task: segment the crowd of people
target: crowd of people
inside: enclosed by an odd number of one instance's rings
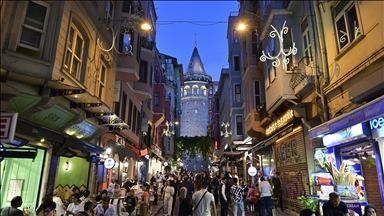
[[[272,186],[264,177],[260,177],[258,183],[254,183],[241,181],[227,173],[188,172],[168,174],[157,173],[150,179],[150,183],[126,180],[121,187],[118,181],[112,182],[106,190],[101,191],[99,195],[91,199],[89,190],[80,191],[78,187],[74,187],[68,201],[63,202],[60,196],[60,190],[55,189],[52,196],[43,197],[42,203],[36,210],[35,215],[40,216],[93,216],[152,215],[153,205],[163,205],[163,215],[168,216],[187,216],[194,215],[199,216],[218,215],[217,208],[220,202],[220,216],[228,216],[228,206],[232,205],[233,215],[237,216],[238,212],[243,216],[248,211],[260,212],[262,216],[266,215],[271,216],[275,199],[283,211],[281,183],[278,171],[271,180]],[[345,216],[349,215],[348,210],[344,202],[340,201],[340,196],[336,193],[330,193],[330,200],[323,205],[323,216],[335,216],[342,212]],[[22,211],[18,209],[22,204],[22,199],[19,195],[11,200],[11,206],[1,210],[1,216],[25,216]],[[366,205],[364,216],[376,216],[376,210],[374,206]],[[300,216],[315,216],[315,212],[309,209],[305,209],[300,212]]]

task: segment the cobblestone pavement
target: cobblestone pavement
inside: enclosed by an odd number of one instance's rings
[[[164,216],[163,211],[162,201],[160,201],[157,203],[158,204],[153,206],[152,213],[151,215],[156,216]],[[282,212],[278,207],[275,212],[276,214],[272,216],[298,216],[299,214],[287,210],[284,212]],[[260,214],[258,214],[254,212],[246,212],[245,216],[256,216]],[[232,216],[233,214],[233,210],[231,204],[229,207],[229,215]],[[219,216],[220,214],[220,204],[218,204],[217,209],[217,215]],[[239,215],[241,216],[241,214],[239,211],[238,214]]]

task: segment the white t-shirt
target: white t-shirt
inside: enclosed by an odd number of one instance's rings
[[[173,196],[174,192],[174,187],[170,186],[166,186],[165,191],[164,189],[165,193],[165,197],[172,196]]]
[[[56,196],[53,196],[53,202],[57,203],[56,204],[56,209],[55,207],[56,213],[57,216],[65,215],[66,211],[62,206],[63,204],[61,198]]]
[[[78,205],[74,205],[74,203],[70,203],[67,209],[67,211],[73,212],[75,215],[79,212],[82,211],[84,211],[84,207],[80,204]]]
[[[210,216],[211,214],[211,202],[214,202],[214,197],[212,193],[208,192],[205,195],[201,201],[201,203],[200,200],[204,194],[207,190],[205,189],[203,189],[196,192],[192,195],[192,201],[193,199],[195,203],[195,207],[196,206],[198,207],[195,209],[196,216]],[[198,206],[196,205],[200,202],[200,203]]]
[[[261,194],[260,197],[272,196],[271,191],[271,185],[266,181],[262,181],[259,185],[259,189]]]

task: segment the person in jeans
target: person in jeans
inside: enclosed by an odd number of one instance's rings
[[[243,197],[244,187],[237,185],[238,180],[237,178],[233,178],[233,185],[230,190],[231,196],[232,194],[233,206],[233,212],[234,216],[237,216],[238,209],[240,209],[241,213],[242,216],[245,216],[244,206]]]
[[[227,216],[228,214],[228,202],[225,191],[226,191],[226,186],[227,180],[226,178],[222,178],[221,183],[219,189],[220,204],[221,208],[220,215],[223,216]]]
[[[261,215],[264,216],[265,216],[265,210],[267,210],[268,214],[268,216],[272,216],[272,197],[271,190],[272,192],[271,186],[268,181],[266,181],[264,177],[261,177],[260,180],[259,188],[261,195],[260,194],[261,200]]]

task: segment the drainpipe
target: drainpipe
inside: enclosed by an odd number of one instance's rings
[[[322,65],[324,78],[325,81],[323,87],[322,85],[322,89],[329,85],[330,80],[329,79],[328,63],[327,58],[327,52],[325,44],[325,40],[321,15],[319,8],[322,3],[318,0],[317,0],[314,6],[316,22],[316,27],[318,31],[319,43],[321,54]],[[315,75],[316,90],[316,94],[321,98],[322,106],[324,114],[324,120],[327,121],[329,120],[329,116],[328,107],[325,95],[324,94],[324,90],[320,90],[320,89],[316,87],[319,86],[319,82],[317,76],[317,71]],[[310,13],[312,13],[312,7],[310,6]],[[310,5],[312,6],[311,1],[309,1]],[[312,22],[313,24],[313,18],[312,20],[311,18]],[[315,68],[318,70],[318,67]]]

